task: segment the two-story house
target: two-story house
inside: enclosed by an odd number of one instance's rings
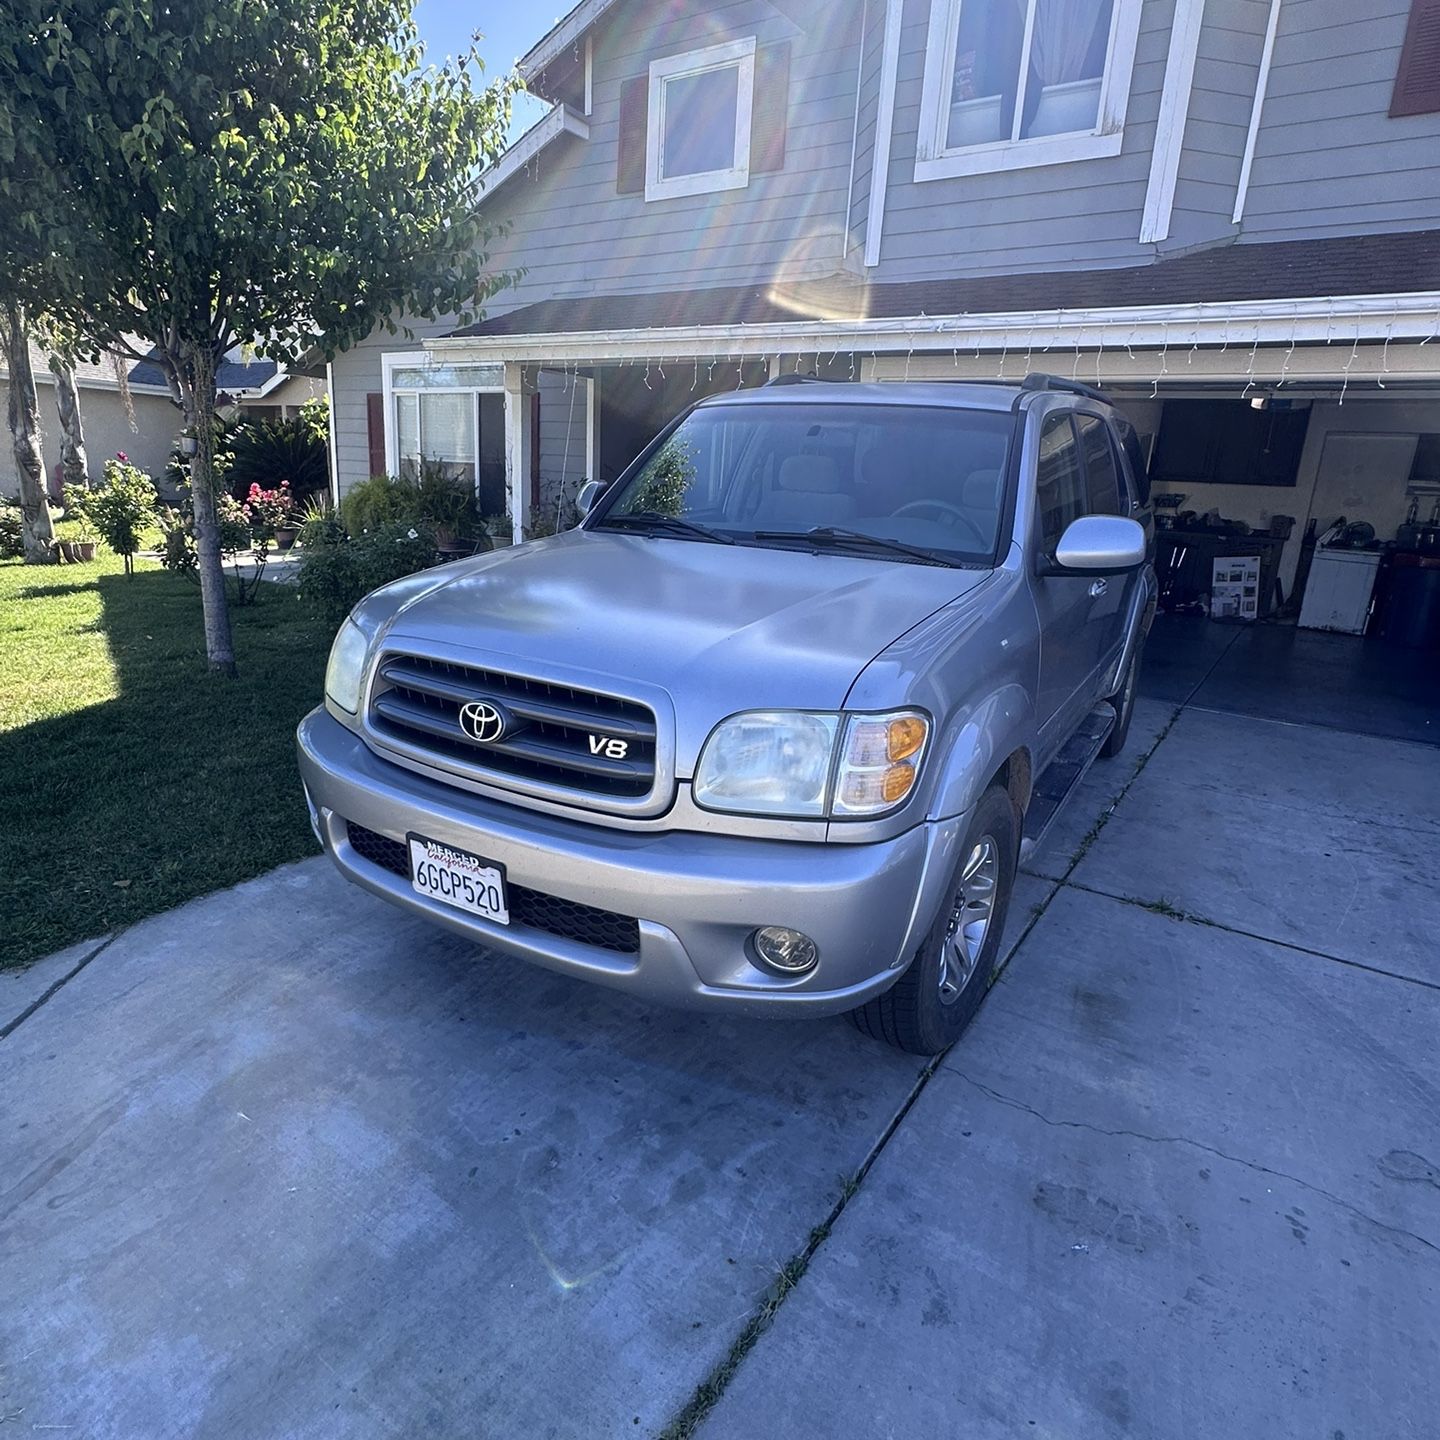
[[[1425,520],[1440,489],[1440,0],[856,0],[582,0],[521,62],[530,87],[554,107],[495,167],[483,204],[501,230],[492,263],[524,272],[475,325],[406,341],[379,335],[336,360],[331,373],[338,486],[430,454],[473,472],[489,510],[510,509],[518,534],[593,476],[611,478],[671,416],[700,395],[796,370],[849,378],[1019,377],[1037,368],[1104,385],[1125,403],[1144,436],[1157,491],[1184,495],[1174,507],[1276,529],[1281,584],[1291,587],[1306,521],[1367,520],[1387,539],[1415,505]]]

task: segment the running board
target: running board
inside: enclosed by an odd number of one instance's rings
[[[1036,781],[1026,817],[1020,852],[1020,863],[1025,863],[1038,849],[1063,806],[1090,768],[1116,723],[1116,713],[1110,702],[1100,702],[1091,711]]]

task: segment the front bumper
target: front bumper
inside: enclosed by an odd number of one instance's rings
[[[300,769],[320,839],[341,873],[376,894],[495,950],[663,1003],[753,1012],[827,1014],[856,1007],[892,985],[930,926],[951,873],[966,817],[920,825],[886,842],[832,845],[677,831],[637,832],[594,826],[478,797],[389,764],[320,707],[302,721],[297,737]],[[623,955],[524,924],[497,925],[416,894],[406,879],[366,859],[349,842],[351,823],[396,841],[413,831],[504,865],[509,884],[638,920],[638,952]],[[800,979],[771,975],[750,960],[746,938],[763,925],[787,925],[814,938],[822,956],[815,970]]]

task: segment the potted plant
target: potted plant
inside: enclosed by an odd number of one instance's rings
[[[424,461],[415,486],[419,518],[433,534],[437,551],[443,555],[470,555],[477,549],[477,537],[484,533],[476,507],[473,485],[440,462]]]
[[[291,549],[300,535],[301,523],[293,514],[286,518],[285,522],[275,529],[274,535],[277,551],[282,553]]]
[[[293,505],[288,483],[282,483],[279,487],[266,490],[256,483],[250,486],[244,505],[250,520],[253,538],[258,547],[273,542],[278,550],[288,550],[298,536],[300,527],[293,519]]]

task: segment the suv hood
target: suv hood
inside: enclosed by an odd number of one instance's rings
[[[592,677],[596,687],[653,688],[668,692],[676,708],[682,763],[694,756],[710,727],[726,714],[754,708],[839,709],[858,674],[874,656],[919,622],[979,584],[992,573],[858,557],[573,530],[545,541],[495,552],[455,567],[455,575],[404,603],[388,625],[388,642],[477,652],[476,664],[512,661],[520,672]]]

